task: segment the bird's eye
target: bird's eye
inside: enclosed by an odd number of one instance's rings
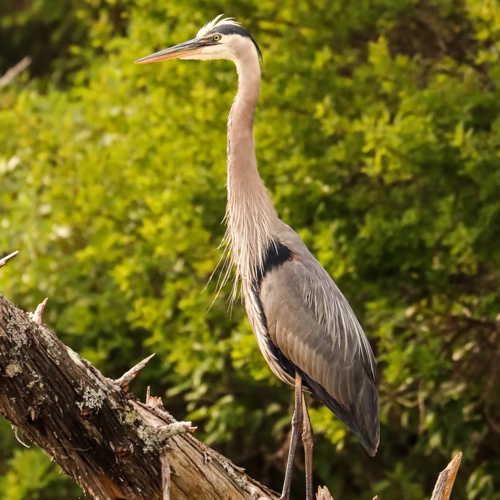
[[[217,34],[213,36],[213,40],[215,41],[219,41],[221,38],[221,36]]]

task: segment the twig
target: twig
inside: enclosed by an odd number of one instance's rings
[[[8,70],[0,79],[0,88],[1,88],[7,85],[14,79],[31,64],[32,60],[30,57],[25,57],[15,65]]]
[[[419,383],[417,395],[417,399],[419,412],[419,418],[418,431],[421,436],[425,431],[425,416],[426,412],[425,399],[425,391],[424,393],[425,385],[422,378]]]
[[[449,500],[454,483],[461,460],[462,454],[463,453],[459,452],[457,454],[443,471],[440,473],[432,494],[431,500]]]
[[[38,305],[34,313],[30,315],[32,321],[38,324],[41,324],[42,320],[42,316],[47,302],[48,301],[48,297],[47,297]]]
[[[188,421],[186,422],[182,421],[180,422],[176,422],[166,425],[157,427],[157,432],[162,441],[165,441],[170,438],[174,436],[183,434],[187,432],[192,433],[196,431],[197,427],[192,425],[192,423]]]
[[[18,433],[19,428],[16,426],[11,424],[11,427],[14,432],[15,437],[18,442],[24,447],[29,449],[31,447],[25,443],[19,438]]]
[[[118,379],[115,381],[119,386],[125,390],[127,390],[130,383],[138,374],[144,367],[155,355],[155,353],[152,354],[137,364]]]
[[[0,260],[0,267],[4,266],[10,259],[18,255],[20,253],[17,250],[12,253],[1,259]]]

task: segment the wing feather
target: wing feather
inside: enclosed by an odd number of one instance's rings
[[[260,284],[260,299],[266,320],[270,340],[297,369],[314,397],[331,409],[357,435],[368,452],[374,456],[379,442],[379,421],[378,398],[376,383],[376,363],[370,345],[349,304],[328,274],[299,240],[299,255],[266,273]],[[286,241],[287,246],[293,252],[290,243]]]

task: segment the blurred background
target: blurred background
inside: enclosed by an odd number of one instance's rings
[[[213,0],[172,1],[142,0],[1,0],[0,15],[0,256],[18,249],[21,254],[0,271],[0,294],[31,312],[44,297],[50,297],[43,320],[67,344],[113,379],[153,352],[157,354],[130,389],[143,400],[148,384],[177,419],[193,420],[197,437],[227,456],[262,483],[281,490],[289,436],[293,389],[280,383],[265,365],[239,301],[229,312],[229,284],[216,299],[216,277],[208,281],[222,254],[217,248],[224,233],[226,118],[236,90],[236,72],[231,62],[176,61],[147,66],[133,65],[135,59],[193,37],[201,26],[221,13],[235,17],[254,35],[263,52],[263,83],[255,130],[260,170],[281,217],[295,228],[342,289],[362,323],[380,363],[381,442],[377,456],[370,459],[354,436],[327,409],[312,403],[311,414],[315,435],[315,484],[326,484],[337,499],[415,500],[429,497],[438,474],[459,449],[463,455],[453,499],[500,499],[500,61],[500,4],[495,0],[237,0],[230,3]],[[20,446],[6,420],[0,420],[0,490],[3,499],[78,499],[84,495],[40,450]],[[15,78],[1,77],[27,55],[33,62]],[[293,499],[304,498],[304,475],[296,468]]]

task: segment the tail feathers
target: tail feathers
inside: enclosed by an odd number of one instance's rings
[[[375,457],[379,443],[380,433],[378,395],[375,382],[372,382],[373,386],[365,394],[361,393],[356,405],[352,404],[348,406],[342,404],[334,398],[318,383],[313,380],[306,374],[300,370],[298,370],[304,382],[310,390],[314,398],[322,403],[326,406],[358,437],[361,443],[370,456]]]

